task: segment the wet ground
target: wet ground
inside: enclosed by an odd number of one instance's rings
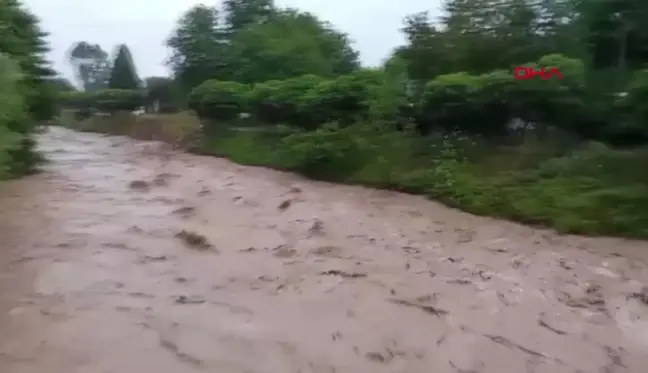
[[[162,151],[160,145],[54,128],[41,136],[40,145],[51,161],[44,173],[0,186],[0,371],[4,373],[191,373],[195,372],[246,373],[328,372],[477,373],[645,372],[648,361],[648,296],[647,243],[614,239],[570,237],[485,218],[475,217],[414,196],[310,181],[279,172],[235,165],[225,160]]]

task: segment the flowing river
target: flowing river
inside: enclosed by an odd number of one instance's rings
[[[172,152],[156,143],[53,128],[39,136],[39,147],[50,161],[38,175],[0,184],[0,372],[5,373],[309,373],[594,373],[643,373],[648,367],[648,243],[617,239],[568,236],[459,212],[416,196],[312,181],[277,171],[236,165],[226,160]]]

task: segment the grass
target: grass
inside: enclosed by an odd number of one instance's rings
[[[223,124],[211,124],[210,131],[193,150],[200,153],[226,157],[238,163],[291,171],[316,179],[386,188],[423,195],[451,206],[477,214],[505,218],[529,224],[550,227],[565,233],[571,233],[648,238],[648,149],[616,150],[597,143],[586,143],[526,140],[519,146],[495,146],[479,139],[452,134],[440,134],[426,138],[399,133],[360,123],[343,129],[333,127],[312,132],[290,132],[285,129],[243,130]],[[199,125],[197,119],[186,114],[148,119],[131,120],[129,134],[142,139],[141,133],[157,132],[174,133],[192,132]]]

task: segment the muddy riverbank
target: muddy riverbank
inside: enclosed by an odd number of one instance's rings
[[[455,211],[422,198],[385,191],[315,182],[280,172],[236,165],[226,160],[171,152],[159,144],[53,128],[40,135],[39,146],[51,161],[39,175],[0,185],[0,371],[4,373],[259,372],[394,372],[413,373],[478,372],[482,373],[643,372],[648,362],[648,294],[642,288],[648,281],[648,243],[636,241],[566,236]]]

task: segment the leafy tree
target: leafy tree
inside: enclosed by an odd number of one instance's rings
[[[233,80],[249,83],[278,79],[284,79],[305,74],[312,74],[324,76],[331,76],[349,73],[359,67],[358,54],[353,49],[347,36],[335,30],[328,24],[309,13],[304,13],[293,10],[279,11],[269,18],[267,22],[250,25],[236,34],[232,40],[230,61],[236,65],[232,68]]]
[[[209,79],[228,79],[224,74],[226,65],[225,60],[225,44],[223,38],[223,33],[219,26],[219,13],[216,8],[203,5],[199,5],[192,8],[181,17],[177,27],[167,42],[167,46],[172,50],[172,55],[168,63],[181,90],[187,94],[195,87]]]
[[[32,115],[37,119],[49,119],[54,113],[54,96],[45,81],[55,74],[44,57],[45,53],[49,50],[45,38],[48,34],[41,30],[38,18],[22,7],[20,2],[16,0],[2,0],[0,4],[0,33],[2,37],[0,41],[0,52],[7,54],[18,63],[20,70],[24,73],[23,86],[26,102]]]
[[[108,57],[108,53],[103,50],[99,44],[93,44],[83,41],[74,44],[69,53],[68,59],[76,75],[79,84],[86,92],[93,92],[107,88],[111,70],[110,63]]]
[[[225,28],[230,36],[250,25],[267,22],[269,18],[275,11],[274,0],[226,0],[222,3],[225,16]]]
[[[140,88],[140,81],[138,77],[132,56],[128,47],[124,43],[118,47],[116,56],[114,60],[108,84],[109,89],[134,90]]]
[[[20,150],[22,135],[16,131],[27,118],[27,114],[24,109],[24,99],[20,91],[21,75],[18,65],[5,54],[0,53],[0,99],[4,103],[0,109],[0,179],[4,179],[11,176],[15,162],[11,153]]]

